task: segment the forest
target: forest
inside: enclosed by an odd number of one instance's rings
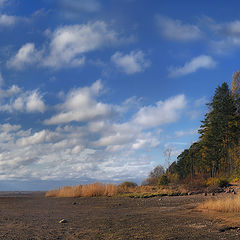
[[[231,87],[225,82],[220,86],[217,87],[211,101],[207,103],[208,111],[205,115],[205,117],[198,131],[200,135],[198,141],[194,142],[188,149],[186,149],[178,156],[176,161],[172,162],[165,172],[161,166],[157,166],[149,175],[149,178],[142,184],[152,184],[157,183],[161,185],[167,184],[170,182],[182,182],[196,179],[223,178],[230,179],[239,178],[240,174],[240,71],[236,71],[233,75]]]

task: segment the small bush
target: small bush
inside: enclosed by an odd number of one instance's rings
[[[228,187],[229,185],[229,180],[226,178],[220,178],[219,181],[219,187],[224,188],[224,187]]]
[[[133,182],[127,181],[124,182],[119,185],[120,186],[124,188],[133,188],[137,187],[137,184]]]
[[[157,186],[158,184],[158,178],[154,178],[150,177],[146,179],[142,182],[143,187],[144,186]]]
[[[212,187],[221,187],[221,188],[229,186],[229,180],[226,178],[210,178],[206,181],[206,185],[211,188]]]
[[[169,184],[169,180],[166,174],[162,175],[161,177],[159,177],[158,181],[158,185],[162,186],[167,185]]]
[[[195,177],[191,178],[190,176],[183,180],[182,182],[184,186],[187,190],[188,191],[200,191],[206,188],[206,181],[203,177],[199,176],[201,177]]]

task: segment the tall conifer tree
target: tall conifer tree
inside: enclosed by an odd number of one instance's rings
[[[203,160],[206,164],[207,169],[212,177],[220,174],[229,175],[231,174],[231,170],[229,154],[229,150],[233,145],[235,133],[236,129],[235,128],[234,122],[236,115],[236,106],[233,100],[233,98],[226,82],[221,85],[217,88],[213,97],[212,102],[208,104],[209,108],[209,112],[207,113],[200,130],[202,146],[202,150],[201,151]]]

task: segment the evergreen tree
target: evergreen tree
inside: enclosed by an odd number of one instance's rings
[[[186,149],[176,158],[178,159],[177,164],[176,171],[179,177],[179,179],[183,179],[187,177],[190,173],[190,166],[189,155],[189,151],[190,150]]]
[[[213,97],[212,102],[208,104],[209,110],[199,132],[201,135],[201,139],[202,149],[201,151],[202,159],[206,166],[206,169],[209,173],[211,177],[213,177],[220,174],[229,175],[231,174],[231,167],[229,155],[229,150],[233,145],[235,134],[236,128],[234,124],[235,119],[236,115],[236,106],[233,100],[233,98],[227,84],[223,83],[222,85],[217,88]]]
[[[226,82],[224,83],[216,89],[211,101],[208,105],[208,112],[203,120],[199,130],[200,136],[199,140],[191,145],[189,149],[186,149],[178,156],[177,161],[172,164],[167,170],[168,173],[178,175],[179,179],[183,179],[190,176],[192,178],[199,175],[207,177],[212,177],[223,176],[227,177],[232,176],[235,174],[240,175],[240,70],[233,75],[232,89],[230,90]]]

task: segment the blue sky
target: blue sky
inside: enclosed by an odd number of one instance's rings
[[[17,0],[0,0],[0,140],[0,190],[44,190],[69,184],[87,183],[96,181],[107,182],[135,181],[139,184],[157,164],[161,164],[167,167],[166,149],[171,151],[171,161],[175,160],[179,153],[199,138],[197,131],[207,110],[205,103],[210,101],[216,87],[224,82],[230,84],[233,72],[239,70],[240,28],[239,1],[214,1],[188,1],[104,0],[41,0],[37,1]]]

